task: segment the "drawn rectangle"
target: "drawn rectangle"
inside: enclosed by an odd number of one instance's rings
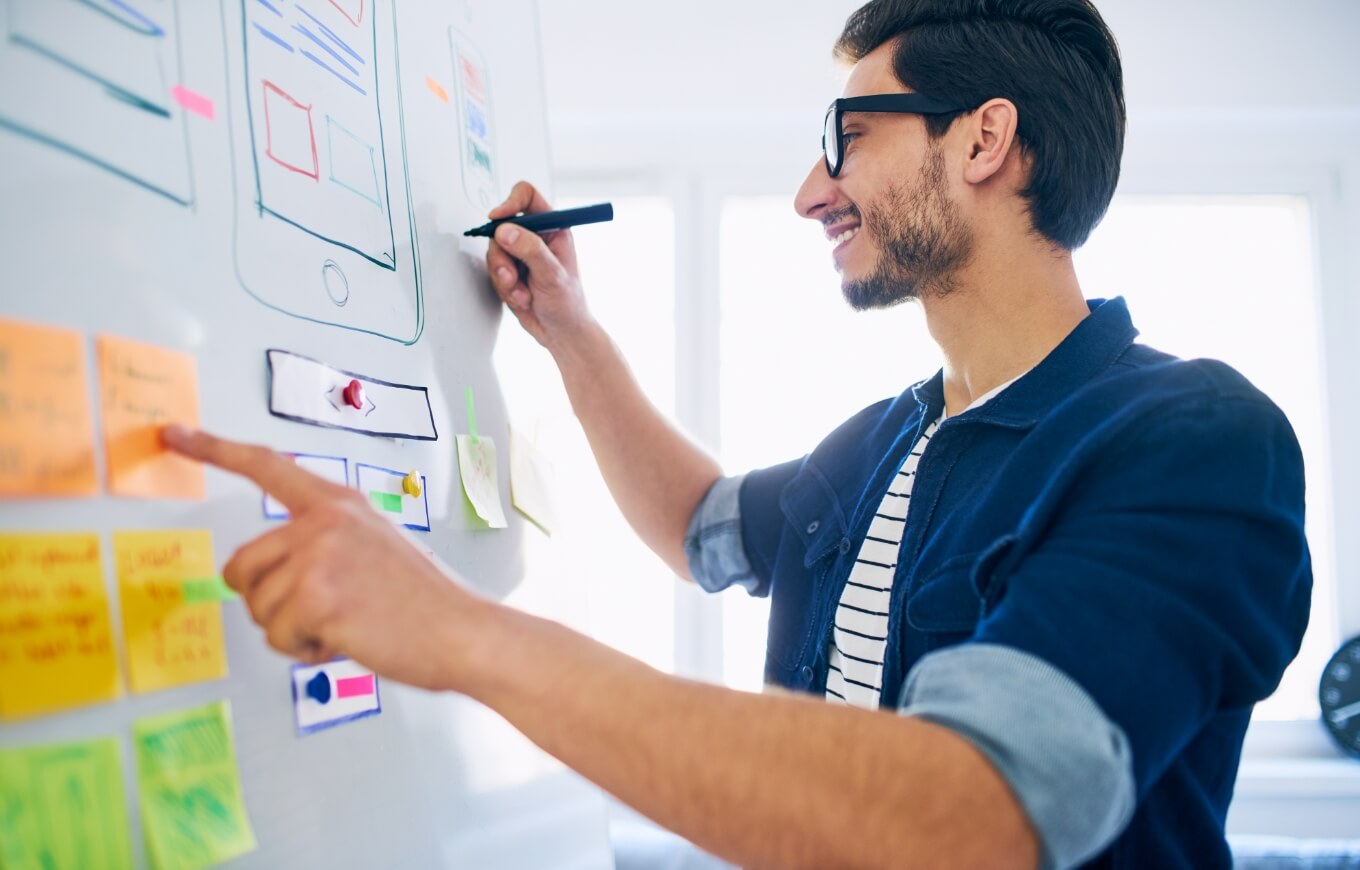
[[[327,114],[326,119],[328,154],[330,169],[329,180],[380,208],[382,203],[379,198],[381,191],[378,180],[374,146],[360,138]]]
[[[0,0],[0,82],[0,127],[78,159],[186,206],[195,200],[184,107],[172,99],[172,87],[181,81],[177,0],[122,0],[115,4],[60,0]]]
[[[352,660],[342,657],[320,665],[294,664],[291,669],[291,685],[297,735],[303,736],[363,718],[380,714],[382,710],[378,680],[372,672]]]
[[[270,377],[269,411],[275,416],[320,427],[347,430],[375,436],[432,441],[439,439],[426,387],[395,383],[332,367],[318,361],[279,349],[269,349],[266,354]],[[355,408],[345,404],[341,394],[347,385],[356,379],[362,385],[363,408]]]
[[[287,453],[298,466],[311,473],[342,486],[349,486],[347,458],[301,453]],[[276,520],[287,519],[290,515],[288,509],[269,494],[263,493],[263,510],[265,518]]]
[[[403,481],[408,473],[363,463],[356,463],[355,487],[395,524],[414,530],[427,532],[431,530],[429,517],[428,496],[425,476],[420,474],[421,494],[416,498],[403,490]]]
[[[315,132],[312,121],[312,106],[303,104],[271,82],[263,80],[262,85],[265,126],[266,156],[289,171],[317,180],[319,176],[319,170]]]

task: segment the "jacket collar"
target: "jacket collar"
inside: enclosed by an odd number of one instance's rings
[[[962,419],[1016,428],[1031,428],[1054,406],[1106,370],[1127,350],[1138,334],[1122,296],[1107,300],[1087,300],[1090,314],[1038,365],[982,407],[957,415]],[[913,387],[912,394],[926,412],[938,414],[944,404],[942,369],[928,380]]]

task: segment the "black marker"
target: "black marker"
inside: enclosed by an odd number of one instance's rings
[[[465,232],[464,236],[493,236],[497,227],[504,223],[512,223],[532,232],[539,233],[586,224],[610,221],[613,217],[612,203],[600,203],[592,205],[569,209],[514,216],[495,220]]]

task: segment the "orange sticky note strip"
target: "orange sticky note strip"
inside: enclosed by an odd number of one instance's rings
[[[116,495],[155,498],[203,499],[205,495],[204,473],[199,464],[170,453],[161,445],[159,431],[164,424],[177,423],[196,428],[199,420],[197,378],[194,358],[188,354],[108,335],[97,336],[97,350],[101,402],[110,492]]]
[[[98,494],[94,458],[94,438],[86,374],[86,357],[80,332],[0,319],[0,497],[29,496],[87,496]]]
[[[114,532],[113,539],[131,689],[138,694],[227,676],[220,603],[216,601],[186,601],[184,581],[215,574],[211,533],[206,530],[168,530],[158,531]]]
[[[97,534],[0,534],[0,719],[20,718],[114,699],[121,694]]]
[[[436,97],[444,103],[449,103],[449,95],[443,86],[431,76],[427,75],[426,82],[428,88]]]

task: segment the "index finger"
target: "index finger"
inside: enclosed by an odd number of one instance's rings
[[[488,216],[493,220],[518,214],[522,212],[527,214],[552,210],[545,197],[533,185],[526,181],[520,181],[515,184],[505,201],[491,210]]]
[[[184,456],[248,478],[280,502],[292,512],[300,511],[317,502],[332,497],[336,485],[304,470],[283,455],[268,448],[225,439],[177,425],[167,425],[161,429],[162,443],[171,450]]]

